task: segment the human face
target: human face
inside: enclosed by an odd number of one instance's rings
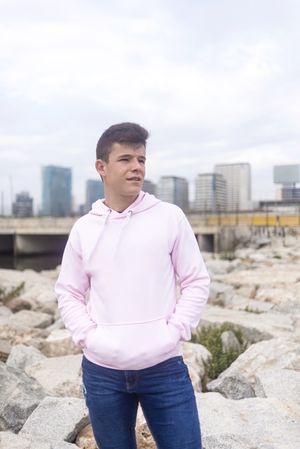
[[[105,191],[105,196],[113,197],[115,199],[126,197],[134,199],[138,196],[143,184],[145,173],[145,163],[146,159],[145,152],[145,145],[140,145],[138,146],[127,144],[114,143],[109,154],[108,162],[101,160],[96,160],[96,168],[103,180]]]

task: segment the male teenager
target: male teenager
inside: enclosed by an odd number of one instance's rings
[[[75,343],[83,348],[83,389],[96,442],[100,449],[136,449],[135,429],[137,408],[140,403],[151,432],[159,449],[201,449],[200,427],[194,393],[187,368],[182,358],[181,342],[190,340],[192,330],[196,328],[208,296],[209,278],[193,232],[183,212],[175,205],[160,201],[154,196],[142,191],[145,170],[147,130],[135,123],[121,123],[110,127],[101,136],[97,145],[96,169],[104,182],[104,199],[97,200],[89,213],[78,220],[72,229],[65,250],[56,290],[61,316]],[[176,294],[178,282],[180,295]],[[90,298],[86,300],[87,290]]]

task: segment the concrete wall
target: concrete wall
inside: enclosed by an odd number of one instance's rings
[[[66,235],[17,235],[15,239],[14,246],[14,255],[23,255],[46,254],[57,254],[62,253],[66,243],[68,236]]]

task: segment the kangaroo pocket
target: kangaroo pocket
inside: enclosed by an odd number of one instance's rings
[[[148,364],[171,351],[177,343],[172,336],[165,319],[161,319],[145,323],[114,325],[99,325],[88,334],[85,351],[90,358],[105,366],[109,366],[119,369],[128,369],[138,364]]]

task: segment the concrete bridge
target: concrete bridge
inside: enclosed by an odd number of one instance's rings
[[[64,218],[44,217],[22,218],[0,217],[0,253],[4,253],[18,255],[53,254],[62,253],[70,230],[77,218],[68,217]],[[245,238],[251,233],[259,231],[264,233],[277,232],[291,226],[298,234],[300,227],[298,223],[299,217],[282,224],[276,215],[276,217],[264,214],[256,215],[243,214],[225,215],[210,215],[188,214],[187,217],[192,227],[200,247],[203,251],[218,252],[232,249],[238,240]]]
[[[73,218],[69,217],[65,218],[43,217],[25,218],[10,218],[2,217],[0,220],[0,253],[4,253],[18,255],[24,255],[62,253],[64,247],[70,230],[77,218]],[[218,230],[218,226],[209,226],[201,224],[199,220],[193,226],[195,234],[202,248],[205,243],[207,250],[213,251],[216,245]]]

